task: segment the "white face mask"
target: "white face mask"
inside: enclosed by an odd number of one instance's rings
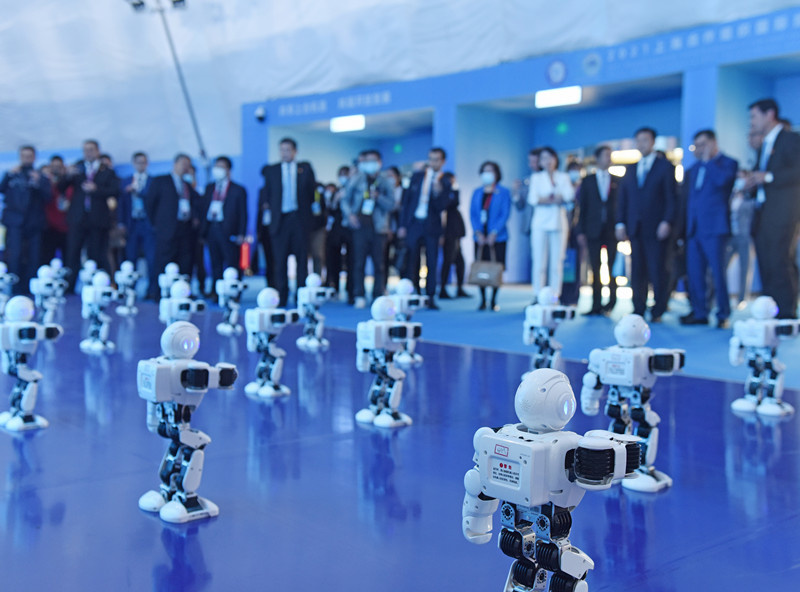
[[[362,172],[368,175],[375,175],[380,169],[380,163],[376,161],[364,161],[359,163],[359,167]]]
[[[187,183],[191,185],[194,181],[194,179],[191,174],[187,173],[182,176],[182,180]]]
[[[481,173],[481,181],[484,186],[489,186],[495,183],[495,173],[490,171],[485,171]]]
[[[213,180],[218,182],[224,180],[227,175],[227,171],[224,167],[214,166],[211,170],[211,176]]]

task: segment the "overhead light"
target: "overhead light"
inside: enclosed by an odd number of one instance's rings
[[[365,129],[365,116],[360,114],[332,118],[330,121],[330,131],[336,133],[358,131]]]
[[[641,152],[636,149],[627,149],[623,150],[614,150],[611,154],[611,162],[615,164],[633,164],[638,162],[641,158]]]
[[[618,177],[623,177],[626,171],[626,167],[622,165],[613,165],[608,168],[608,172],[612,175]]]
[[[579,104],[582,98],[582,86],[570,86],[560,88],[537,91],[535,94],[535,107],[541,109],[560,106]]]

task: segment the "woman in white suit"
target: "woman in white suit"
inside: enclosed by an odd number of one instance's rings
[[[542,287],[549,286],[560,295],[569,228],[566,213],[565,204],[574,201],[574,190],[569,177],[565,172],[558,171],[559,159],[554,149],[550,147],[543,147],[541,151],[539,162],[542,170],[532,175],[527,201],[534,207],[531,230],[532,266],[532,283],[535,298]]]

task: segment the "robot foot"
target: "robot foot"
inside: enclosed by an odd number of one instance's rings
[[[116,346],[113,342],[109,341],[104,342],[96,339],[85,339],[80,342],[79,348],[82,352],[87,353],[94,354],[106,352],[113,352]]]
[[[412,354],[408,352],[402,352],[394,357],[395,364],[402,369],[407,370],[415,366],[418,366],[422,364],[423,360],[422,356],[416,353]]]
[[[664,473],[653,468],[649,469],[639,468],[636,472],[636,477],[622,480],[622,487],[629,490],[650,493],[655,493],[672,485],[672,478]]]
[[[324,351],[328,349],[330,345],[328,339],[318,339],[315,337],[301,336],[296,341],[297,348],[302,351],[310,353],[316,353],[320,351]]]
[[[158,512],[166,503],[165,499],[159,491],[151,490],[144,494],[139,498],[138,505],[141,510],[149,512]]]
[[[755,410],[758,415],[769,417],[778,417],[787,416],[793,414],[794,410],[793,406],[786,402],[777,400],[773,397],[765,397],[757,407]]]
[[[166,522],[175,523],[183,523],[217,516],[219,512],[218,506],[206,498],[197,496],[186,501],[186,504],[173,500],[163,505],[159,511],[160,518]]]
[[[219,335],[226,336],[237,336],[241,334],[243,330],[241,325],[232,325],[229,323],[219,323],[216,328]]]
[[[749,395],[749,394],[732,402],[731,408],[734,412],[743,413],[755,413],[759,403],[758,398],[754,395]]]
[[[373,423],[376,427],[387,428],[393,428],[411,425],[413,420],[407,415],[396,411],[392,413],[387,410],[382,412],[374,419]]]
[[[250,396],[254,396],[258,395],[258,391],[263,385],[260,383],[254,381],[249,383],[244,387],[244,391],[246,395]]]
[[[124,317],[135,316],[138,312],[138,308],[134,306],[130,307],[124,306],[118,306],[116,309],[116,313],[120,316]]]
[[[367,424],[372,424],[376,417],[375,413],[369,408],[365,408],[356,413],[355,419],[358,423]]]
[[[262,398],[273,398],[278,397],[287,396],[291,394],[291,390],[284,385],[276,385],[266,384],[258,389],[257,395]]]
[[[0,417],[0,425],[9,431],[16,432],[48,428],[49,422],[43,417],[36,415],[31,415],[24,417],[20,415],[12,416],[6,422],[1,414]]]

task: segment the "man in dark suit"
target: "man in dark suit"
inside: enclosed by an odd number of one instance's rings
[[[658,156],[654,151],[656,130],[644,126],[635,133],[635,143],[642,156],[637,164],[628,166],[619,188],[616,233],[618,241],[631,240],[631,282],[635,314],[645,315],[649,283],[653,285],[655,302],[651,312],[651,322],[658,323],[667,307],[669,296],[668,280],[669,276],[668,262],[669,240],[676,217],[675,167],[667,160]]]
[[[450,299],[451,297],[446,290],[447,281],[452,267],[455,266],[457,291],[456,298],[467,298],[471,296],[463,289],[465,274],[465,264],[461,247],[461,239],[466,236],[466,229],[464,221],[459,209],[459,193],[456,189],[455,194],[456,198],[449,203],[446,209],[446,220],[444,230],[444,239],[442,248],[443,254],[443,263],[441,273],[440,299]]]
[[[446,158],[446,152],[441,148],[432,148],[428,155],[428,166],[412,175],[409,185],[403,195],[398,233],[398,238],[405,239],[410,254],[402,276],[412,280],[419,291],[419,274],[421,263],[421,248],[425,248],[427,269],[426,292],[429,297],[428,307],[435,310],[439,308],[433,300],[436,293],[439,242],[443,232],[441,215],[451,201],[458,201],[458,195],[453,186],[453,177],[444,173],[443,168]]]
[[[686,207],[687,271],[692,312],[680,318],[682,324],[708,324],[708,315],[706,281],[707,268],[711,268],[717,300],[717,327],[726,329],[730,312],[730,306],[726,276],[726,252],[730,229],[730,212],[729,201],[738,169],[738,163],[719,151],[714,130],[699,131],[694,138],[696,163],[688,170],[685,177]]]
[[[600,315],[610,312],[616,304],[616,279],[613,273],[613,267],[616,254],[616,239],[614,229],[617,205],[618,179],[607,171],[611,163],[611,147],[604,145],[595,149],[597,168],[595,173],[586,177],[581,184],[576,197],[579,211],[576,240],[581,248],[587,250],[592,271],[593,305],[588,315]],[[601,260],[601,251],[605,247],[610,280],[610,296],[607,305],[602,305]]]
[[[770,296],[775,300],[779,308],[778,318],[797,319],[798,271],[795,259],[797,239],[800,226],[800,136],[792,132],[780,123],[778,104],[772,99],[763,99],[749,105],[751,131],[762,134],[763,140],[759,153],[757,169],[746,177],[745,190],[756,190],[756,214],[754,224],[754,234],[757,258],[762,282],[762,294]]]
[[[147,174],[148,156],[142,152],[136,152],[131,159],[134,167],[134,174],[122,180],[119,204],[119,223],[124,227],[127,238],[125,250],[125,258],[135,264],[141,252],[147,262],[148,274],[147,298],[155,298],[158,291],[157,274],[155,263],[155,235],[145,209],[145,197],[152,183],[152,177]]]
[[[8,271],[18,276],[19,280],[14,287],[14,292],[19,294],[28,292],[29,279],[35,277],[40,258],[41,236],[45,226],[45,205],[52,197],[50,182],[45,176],[34,168],[36,153],[32,146],[24,146],[19,149],[20,164],[7,172],[0,182],[0,193],[4,194],[2,220],[6,230],[5,255]]]
[[[145,197],[145,209],[155,232],[155,269],[158,274],[162,273],[167,263],[174,262],[178,264],[181,274],[191,275],[200,216],[198,207],[199,197],[187,179],[191,180],[191,160],[186,154],[178,154],[174,160],[172,173],[154,178],[150,188]]]
[[[230,177],[232,166],[231,160],[225,156],[220,156],[216,160],[211,171],[213,182],[207,185],[201,206],[201,233],[209,250],[213,282],[222,278],[223,269],[230,267],[239,268],[240,247],[245,238],[247,227],[247,195],[244,187],[232,181]]]
[[[83,159],[69,168],[68,174],[62,182],[61,191],[72,185],[73,195],[67,215],[68,230],[66,266],[73,271],[69,277],[70,288],[74,287],[81,264],[81,251],[85,244],[88,258],[95,261],[99,269],[110,271],[109,253],[109,231],[112,221],[108,200],[117,195],[119,188],[118,178],[112,169],[101,163],[99,145],[96,140],[88,140],[83,143]]]
[[[316,182],[313,169],[308,162],[296,162],[297,143],[291,138],[283,138],[279,144],[281,162],[271,165],[266,169],[263,202],[269,206],[271,220],[269,226],[271,241],[275,263],[275,287],[280,295],[280,306],[286,306],[289,293],[287,259],[291,253],[296,257],[296,284],[298,288],[304,286],[307,275],[308,263],[308,245],[312,222],[312,205],[316,188]]]

